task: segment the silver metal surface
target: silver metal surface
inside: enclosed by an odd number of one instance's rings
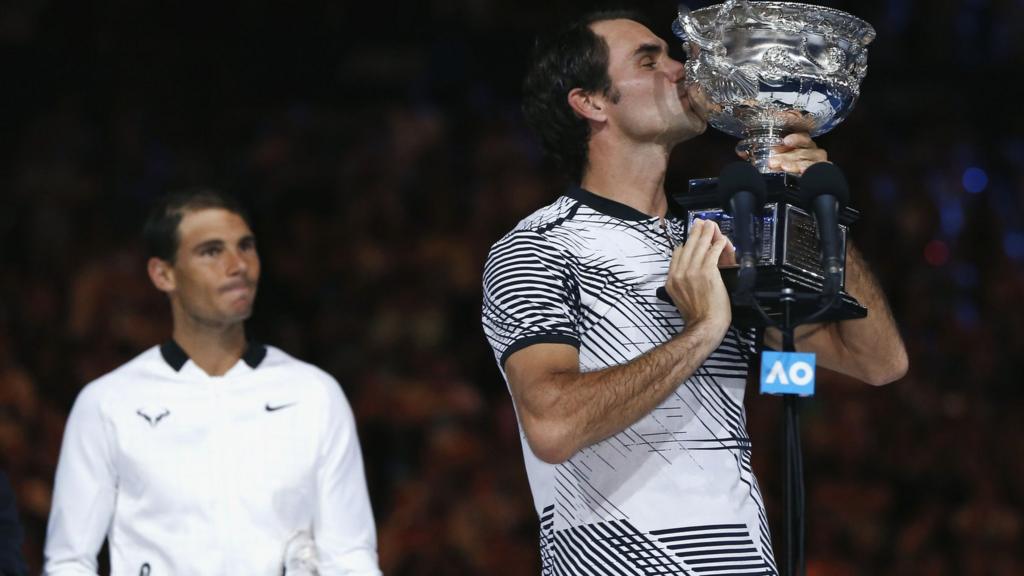
[[[688,59],[686,65],[688,90],[694,107],[714,128],[743,139],[736,149],[750,154],[751,162],[763,173],[769,172],[768,163],[772,146],[778,145],[787,134],[802,130],[816,137],[831,130],[848,116],[859,96],[860,84],[867,71],[867,46],[875,37],[875,30],[864,21],[839,10],[794,2],[764,2],[741,0],[728,0],[724,3],[692,11],[681,5],[672,30],[683,40]]]

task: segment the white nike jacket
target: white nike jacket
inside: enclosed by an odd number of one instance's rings
[[[147,351],[121,367],[86,386],[77,398],[67,423],[57,472],[45,549],[45,575],[97,574],[97,555],[105,537],[108,541],[113,575],[147,576],[216,574],[281,576],[289,542],[302,532],[314,536],[319,574],[378,575],[376,536],[353,414],[339,386],[330,375],[273,347],[251,345],[242,360],[222,377],[207,376],[173,341]]]

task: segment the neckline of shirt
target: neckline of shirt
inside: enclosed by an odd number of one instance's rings
[[[578,186],[572,186],[564,195],[598,212],[621,220],[641,222],[641,221],[654,222],[661,221],[662,217],[649,215],[625,204],[597,194]],[[668,221],[678,218],[669,210],[663,219]]]
[[[163,359],[175,372],[180,372],[182,368],[190,359],[186,352],[172,339],[169,339],[160,346],[160,352]],[[267,354],[267,347],[255,341],[248,341],[246,349],[241,358],[250,368],[255,369],[261,364]]]

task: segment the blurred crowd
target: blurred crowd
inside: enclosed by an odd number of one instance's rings
[[[479,326],[480,276],[487,249],[516,221],[557,196],[565,184],[540,153],[518,112],[518,87],[532,33],[555,18],[542,5],[491,0],[425,3],[399,10],[314,3],[300,8],[261,2],[201,8],[23,1],[6,3],[0,14],[0,68],[6,77],[0,117],[0,465],[14,484],[26,533],[25,554],[34,573],[39,571],[54,472],[66,415],[80,387],[169,336],[170,320],[165,299],[148,284],[139,232],[149,200],[168,189],[204,182],[237,194],[252,213],[264,269],[251,335],[324,368],[340,380],[357,416],[385,574],[537,574],[537,521],[524,470],[512,404]],[[1024,405],[1024,117],[1002,108],[996,80],[1024,66],[1024,2],[1007,0],[829,2],[866,19],[879,29],[861,99],[848,121],[818,141],[852,181],[853,203],[864,216],[851,233],[885,288],[911,355],[909,376],[887,387],[873,388],[824,372],[817,397],[803,408],[809,574],[1024,575],[1024,433],[1015,422]],[[747,410],[757,470],[781,551],[781,402],[749,388]],[[712,132],[676,150],[668,188],[679,191],[690,177],[713,176],[732,156],[733,139]],[[646,7],[667,36],[674,5],[648,2]]]

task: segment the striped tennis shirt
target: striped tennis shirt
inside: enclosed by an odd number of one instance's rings
[[[752,469],[743,402],[747,371],[753,352],[753,335],[731,327],[722,343],[700,367],[657,407],[625,430],[581,450],[561,464],[549,465],[535,456],[519,426],[526,467],[540,523],[542,575],[620,574],[777,575],[763,502]],[[492,247],[484,270],[483,327],[503,375],[507,358],[516,351],[536,343],[564,343],[578,348],[580,371],[594,371],[626,363],[686,329],[678,310],[655,295],[665,283],[673,248],[684,241],[685,228],[681,219],[653,217],[577,187],[525,219]]]

